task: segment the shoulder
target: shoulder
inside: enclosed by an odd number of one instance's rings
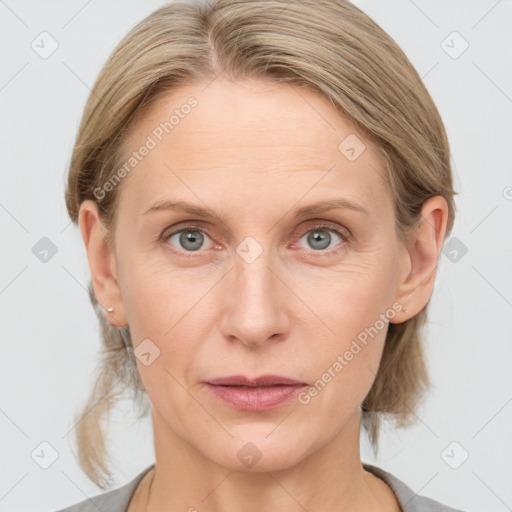
[[[420,496],[416,493],[402,481],[390,473],[385,471],[378,467],[367,464],[363,464],[364,469],[385,481],[395,494],[398,501],[403,512],[464,512],[458,509],[451,508],[427,497]]]
[[[152,469],[154,464],[145,469],[130,481],[121,487],[79,502],[56,512],[98,512],[98,510],[107,510],[110,512],[126,512],[131,499],[139,483],[147,472]]]

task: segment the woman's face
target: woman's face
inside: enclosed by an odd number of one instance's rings
[[[122,298],[115,311],[116,318],[129,324],[142,381],[153,405],[154,428],[185,441],[189,447],[222,466],[247,470],[261,456],[255,469],[282,469],[296,464],[345,433],[353,439],[358,434],[360,407],[372,384],[378,368],[388,324],[405,320],[397,287],[410,268],[407,250],[397,239],[392,196],[384,181],[384,170],[373,147],[339,116],[327,99],[311,90],[256,81],[230,82],[220,79],[186,86],[160,99],[135,125],[127,141],[126,161],[133,156],[130,173],[120,182],[113,266]],[[307,384],[279,403],[271,392],[258,403],[262,390],[252,390],[245,407],[222,400],[207,381],[240,374],[251,379],[271,373]],[[154,208],[171,201],[173,208]],[[243,390],[236,395],[244,402]]]

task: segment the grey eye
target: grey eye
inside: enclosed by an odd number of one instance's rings
[[[309,247],[315,250],[322,250],[328,248],[333,240],[331,233],[341,241],[341,238],[337,235],[331,230],[327,229],[312,229],[305,235],[301,238],[306,238]]]
[[[174,241],[174,245],[178,245],[178,248],[183,249],[187,251],[196,251],[201,249],[207,236],[199,230],[191,229],[183,229],[170,236],[169,239],[171,241],[177,237],[177,241],[178,242]]]

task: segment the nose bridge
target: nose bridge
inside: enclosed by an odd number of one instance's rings
[[[236,249],[234,257],[231,285],[231,291],[232,295],[231,306],[227,312],[226,335],[237,338],[249,345],[261,344],[270,338],[282,338],[288,327],[285,303],[282,296],[282,284],[271,269],[274,260],[272,252],[266,249],[254,239],[249,237],[241,242]]]
[[[248,306],[257,306],[259,310],[266,309],[272,299],[272,289],[275,288],[272,277],[270,255],[265,253],[258,256],[254,261],[249,263],[238,255],[234,264],[235,285],[238,289],[240,302]]]

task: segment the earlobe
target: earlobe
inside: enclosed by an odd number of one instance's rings
[[[406,263],[398,284],[395,300],[400,302],[403,306],[402,314],[396,316],[394,321],[390,319],[390,323],[401,323],[416,315],[424,308],[431,296],[434,286],[439,257],[445,237],[448,218],[448,206],[446,201],[441,195],[427,199],[423,205],[419,225],[411,234],[409,246],[403,250]]]
[[[110,323],[118,328],[128,324],[125,314],[121,292],[118,282],[115,264],[115,257],[106,239],[106,229],[102,221],[97,204],[91,200],[84,200],[80,206],[79,219],[79,226],[86,251],[94,292]],[[106,311],[111,307],[113,311]]]

